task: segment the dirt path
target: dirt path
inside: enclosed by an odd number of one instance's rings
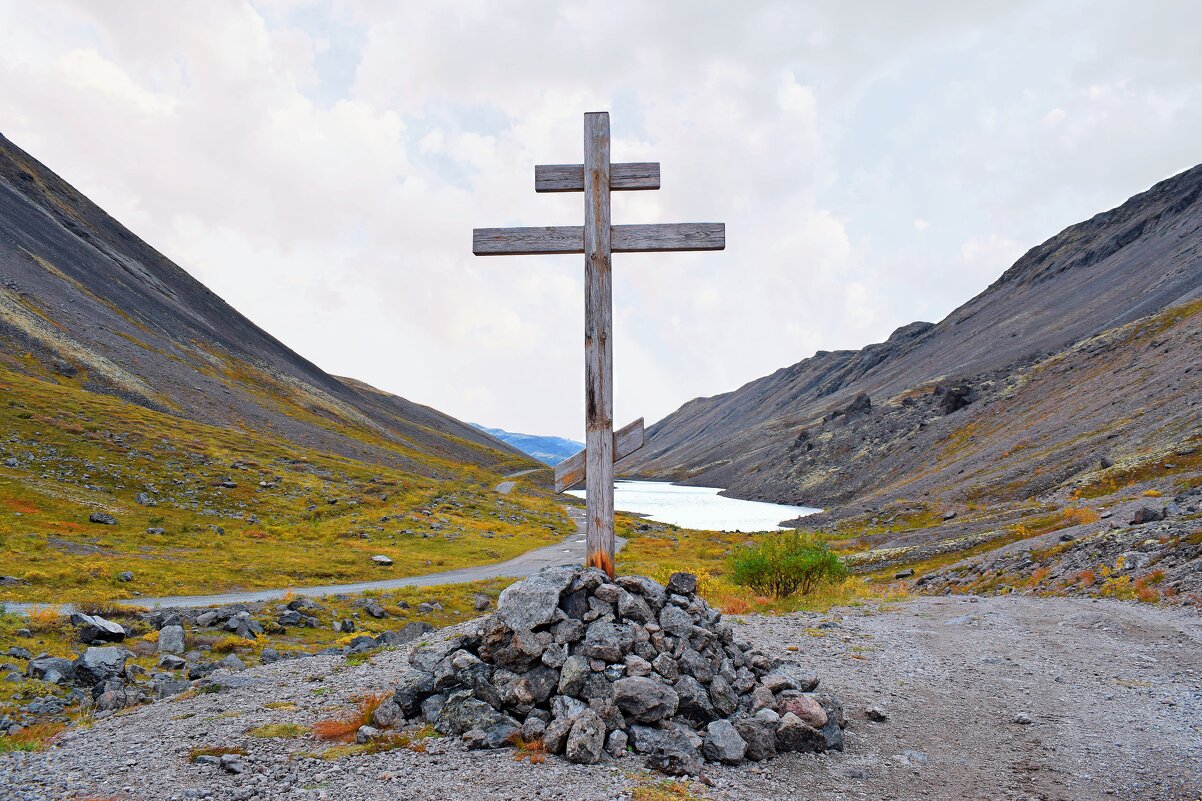
[[[497,577],[522,578],[549,566],[583,563],[586,555],[584,532],[584,509],[565,505],[567,513],[577,525],[577,532],[558,543],[527,551],[507,561],[409,577],[330,585],[300,586],[188,596],[138,597],[130,602],[150,608],[169,607],[200,607],[280,599],[286,594],[314,597],[359,593],[371,590],[386,590],[412,586],[422,587],[470,582]],[[7,610],[23,614],[51,606],[64,611],[72,611],[72,605],[59,605],[11,602],[4,605]],[[615,543],[619,551],[626,541],[617,537]]]
[[[1009,596],[994,598],[920,598],[876,615],[867,609],[778,618],[748,617],[738,633],[767,650],[803,662],[823,677],[823,686],[842,696],[850,722],[845,753],[785,756],[736,768],[706,767],[712,786],[694,786],[696,795],[714,801],[871,801],[916,799],[1082,801],[1194,801],[1202,791],[1202,620],[1195,612],[1115,602]],[[518,799],[629,799],[631,786],[660,780],[643,772],[636,756],[590,767],[572,765],[555,756],[542,765],[514,762],[512,751],[466,752],[458,741],[433,740],[424,754],[402,749],[330,762],[304,754],[323,747],[310,739],[261,739],[247,736],[248,728],[265,723],[311,723],[349,705],[358,693],[389,690],[405,662],[405,651],[384,651],[362,665],[349,666],[341,656],[319,656],[253,668],[226,679],[224,691],[136,709],[71,732],[52,751],[0,756],[0,796],[26,801],[92,797],[135,799],[431,799],[467,801]],[[205,745],[244,746],[248,772],[236,778],[210,766],[187,763],[188,748]],[[862,711],[875,703],[889,712],[886,723],[868,722]],[[264,705],[292,700],[294,711]],[[1018,714],[1030,715],[1031,724],[1015,723]]]
[[[1046,799],[1069,801],[1116,798],[1146,801],[1197,799],[1202,793],[1202,617],[1186,611],[1119,602],[1003,596],[976,600],[957,597],[919,598],[884,614],[847,613],[836,615],[748,620],[756,639],[774,638],[799,645],[827,687],[842,695],[852,724],[848,754],[824,770],[811,798],[934,799]],[[874,703],[888,711],[887,723],[869,723],[862,712]],[[766,798],[781,794],[768,781],[762,785]],[[1031,718],[1029,725],[1015,722],[1021,714]],[[912,750],[923,756],[901,756]]]

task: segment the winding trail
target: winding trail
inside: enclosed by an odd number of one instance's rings
[[[464,583],[499,577],[525,577],[545,567],[582,563],[586,555],[584,528],[584,510],[566,505],[565,510],[576,524],[577,531],[559,543],[534,549],[503,562],[474,566],[448,571],[398,578],[339,584],[283,587],[202,595],[130,598],[130,603],[151,608],[174,607],[202,607],[275,600],[287,594],[315,597],[360,593],[367,591]],[[68,612],[73,611],[72,605],[28,603],[6,603],[5,607],[8,611],[24,614],[53,606]],[[626,542],[620,536],[615,543],[619,551]]]

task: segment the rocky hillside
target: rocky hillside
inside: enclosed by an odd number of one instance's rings
[[[452,476],[462,464],[509,470],[538,466],[534,461],[491,436],[435,410],[356,382],[331,376],[269,335],[26,153],[0,135],[0,366],[128,400],[145,408],[215,426],[265,432],[294,443],[433,476]]]
[[[869,507],[900,499],[938,498],[948,502],[1021,500],[1067,483],[1101,480],[1113,465],[1150,462],[1202,435],[1198,365],[1202,350],[1202,170],[1201,165],[1165,181],[1112,210],[1071,227],[1025,254],[991,286],[937,324],[916,322],[897,330],[887,341],[855,351],[823,352],[726,394],[693,400],[649,429],[647,446],[623,463],[624,473],[728,488],[732,495],[782,502],[832,506],[851,500]]]

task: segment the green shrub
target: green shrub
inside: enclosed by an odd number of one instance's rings
[[[829,548],[826,543],[811,536],[804,536],[797,532],[785,532],[766,539],[762,542],[741,547],[730,558],[730,570],[732,581],[737,584],[749,586],[758,593],[782,598],[798,592],[808,594],[819,584],[844,578],[848,573],[846,566]]]

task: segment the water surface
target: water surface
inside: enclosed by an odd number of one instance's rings
[[[685,486],[661,481],[615,481],[615,510],[640,513],[655,521],[701,530],[756,532],[779,530],[781,521],[821,511],[815,508],[736,499],[719,495],[721,488]],[[586,497],[583,489],[569,493],[581,498]]]

